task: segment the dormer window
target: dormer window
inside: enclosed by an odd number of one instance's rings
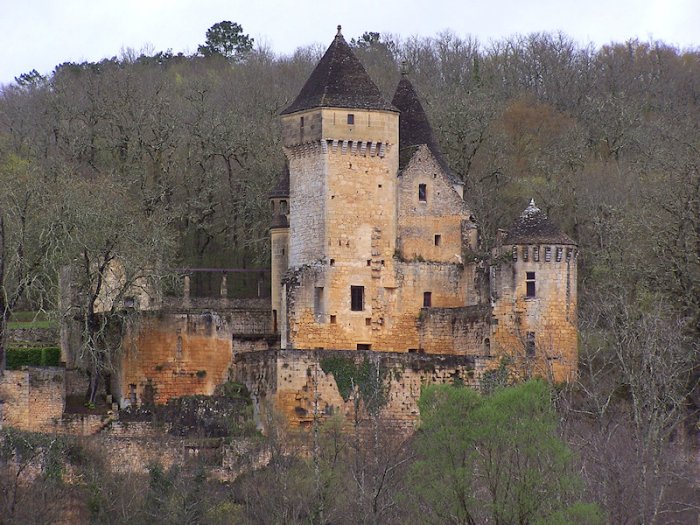
[[[418,189],[418,198],[419,202],[427,202],[427,188],[426,184],[419,184]]]
[[[350,125],[354,125],[354,114],[347,114],[347,124]]]

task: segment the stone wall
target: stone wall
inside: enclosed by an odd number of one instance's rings
[[[287,275],[287,348],[310,349],[346,349],[366,345],[373,350],[403,352],[422,349],[435,353],[467,353],[460,342],[430,341],[431,331],[419,325],[427,294],[432,308],[456,308],[478,304],[481,299],[481,275],[476,265],[465,266],[457,264],[418,262],[404,262],[392,258],[383,265],[373,266],[315,264],[307,266]],[[352,310],[351,286],[363,286],[364,302],[362,310]]]
[[[194,311],[143,313],[137,318],[124,339],[120,370],[112,390],[122,407],[133,403],[140,404],[148,403],[163,404],[173,398],[195,394],[212,395],[217,385],[227,381],[234,352],[265,350],[278,343],[278,338],[271,334],[269,302],[266,309],[234,309],[218,313],[211,311],[198,312]]]
[[[125,338],[123,345],[124,349],[118,383],[113,390],[123,406],[136,402],[137,404],[150,403],[162,404],[174,397],[197,394],[212,394],[216,386],[226,380],[232,356],[232,333],[229,318],[210,312],[154,315],[142,314]]]
[[[54,429],[57,421],[61,419],[65,406],[65,370],[60,367],[24,367],[20,370],[6,370],[0,378],[0,398],[3,402],[2,424],[23,430],[41,432],[46,432]]]
[[[365,351],[319,351],[283,350],[253,353],[236,356],[235,370],[237,380],[244,383],[251,392],[261,421],[265,422],[271,409],[283,414],[291,430],[310,427],[315,417],[324,419],[334,414],[341,414],[348,424],[367,417],[367,403],[373,401],[361,396],[357,391],[340,391],[337,375],[341,368],[370,366],[370,377],[375,372],[381,379],[383,402],[379,403],[379,416],[399,427],[413,428],[417,422],[419,413],[417,403],[422,387],[429,384],[458,382],[476,387],[489,362],[487,358],[468,356],[443,356]],[[356,412],[355,399],[359,399],[360,412]]]
[[[480,356],[490,356],[490,341],[487,341],[490,336],[490,308],[486,305],[451,308],[426,308],[422,310],[419,319],[420,349],[428,354],[435,353]]]

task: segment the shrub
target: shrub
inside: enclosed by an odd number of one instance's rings
[[[41,350],[41,366],[60,366],[61,360],[61,353],[60,348],[56,347],[46,347]]]
[[[9,370],[17,370],[24,366],[60,366],[61,353],[58,347],[12,347],[7,349],[6,358],[6,368]]]

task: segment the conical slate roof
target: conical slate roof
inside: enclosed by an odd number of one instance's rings
[[[342,108],[396,111],[394,107],[385,100],[380,91],[370,78],[361,63],[354,54],[342,35],[338,25],[338,33],[293,103],[282,112],[283,115],[314,108],[323,107],[338,107]]]
[[[290,177],[289,171],[289,167],[287,163],[285,163],[285,167],[282,174],[279,179],[278,182],[270,192],[269,194],[269,198],[280,198],[289,197]]]
[[[402,76],[391,103],[400,111],[399,123],[400,165],[401,170],[407,165],[417,147],[423,144],[427,145],[441,167],[454,182],[462,183],[453,173],[446,162],[415,89],[405,72]]]
[[[533,198],[529,205],[523,212],[514,222],[502,244],[548,244],[577,245],[574,241],[560,230],[535,204]]]

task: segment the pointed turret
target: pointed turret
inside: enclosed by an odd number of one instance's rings
[[[534,199],[531,199],[529,205],[514,222],[509,230],[503,242],[505,245],[516,244],[547,244],[576,245],[575,241],[561,231],[558,226],[551,221],[535,204]]]
[[[391,103],[400,111],[399,128],[399,140],[400,148],[399,161],[401,170],[407,165],[417,148],[425,143],[428,147],[440,166],[451,179],[455,182],[461,183],[448,166],[416,91],[404,70]]]
[[[342,35],[340,26],[338,26],[338,33],[293,103],[281,113],[284,115],[314,108],[329,107],[357,109],[397,111],[394,107],[385,100],[377,86],[372,81],[359,60],[354,54]]]

